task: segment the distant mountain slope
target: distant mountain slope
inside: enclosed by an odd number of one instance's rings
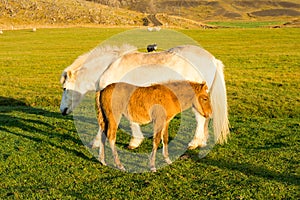
[[[56,26],[67,25],[81,25],[128,26],[140,26],[147,25],[151,26],[158,25],[174,26],[188,28],[197,28],[201,27],[208,28],[203,22],[208,21],[245,20],[254,20],[291,21],[300,17],[300,5],[297,0],[215,0],[0,0],[0,29],[6,28],[17,25],[27,26],[36,24],[39,25],[52,25]]]
[[[110,6],[122,7],[141,12],[146,12],[152,14],[161,13],[183,17],[198,21],[204,20],[235,19],[240,20],[252,18],[266,18],[298,17],[300,16],[300,4],[299,0],[228,0],[126,0],[128,1],[120,0],[114,0],[110,1],[102,0],[92,0],[92,1],[106,4],[108,1]]]
[[[110,7],[83,0],[0,0],[0,29],[3,27],[13,26],[15,24],[24,24],[22,25],[31,24],[57,25],[88,24],[115,25],[142,25],[142,19],[144,15],[138,12]]]

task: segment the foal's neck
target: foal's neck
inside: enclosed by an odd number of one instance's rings
[[[169,88],[176,96],[181,106],[181,110],[183,111],[188,109],[193,106],[194,100],[195,102],[196,93],[195,88],[195,84],[191,83],[187,81],[179,81],[174,82],[171,82],[164,85]]]

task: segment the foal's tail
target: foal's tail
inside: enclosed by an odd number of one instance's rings
[[[214,59],[214,63],[216,64],[217,68],[213,83],[211,89],[210,94],[212,110],[213,110],[213,123],[215,139],[217,139],[217,142],[221,144],[225,142],[226,143],[230,132],[229,129],[228,113],[227,106],[227,99],[225,82],[223,70],[224,66],[222,62],[220,60]]]
[[[96,103],[95,107],[96,105],[97,116],[97,120],[99,125],[102,130],[104,130],[105,126],[105,122],[102,109],[101,110],[100,101],[100,91],[97,91],[95,97]]]

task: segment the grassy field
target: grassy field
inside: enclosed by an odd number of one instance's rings
[[[254,28],[267,27],[271,27],[276,25],[280,25],[284,23],[284,21],[259,21],[255,22],[247,21],[216,21],[212,22],[208,22],[207,24],[209,24],[222,27],[235,28]]]
[[[78,56],[94,47],[107,38],[125,29],[70,28],[68,29],[40,29],[36,33],[28,30],[6,31],[0,38],[0,199],[299,199],[299,146],[300,100],[299,96],[300,82],[300,46],[299,29],[228,29],[206,30],[187,30],[182,32],[195,40],[219,59],[224,62],[229,104],[229,115],[231,126],[231,138],[226,145],[216,145],[205,158],[199,159],[197,155],[201,150],[186,151],[186,154],[169,166],[159,169],[157,173],[145,173],[137,174],[121,172],[101,165],[89,152],[82,143],[78,135],[71,116],[64,117],[58,112],[62,90],[59,80],[62,70]],[[138,151],[149,149],[148,145],[143,145]],[[177,123],[173,123],[171,130],[176,129]]]

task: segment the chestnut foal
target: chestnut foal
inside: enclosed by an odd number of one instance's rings
[[[98,120],[101,131],[102,130],[100,147],[99,152],[99,159],[102,164],[106,166],[104,152],[105,140],[108,139],[114,158],[116,166],[121,170],[125,170],[119,159],[115,144],[116,140],[116,134],[119,123],[123,114],[130,121],[140,124],[146,124],[153,122],[154,135],[153,140],[153,148],[150,157],[150,169],[154,172],[156,171],[155,164],[155,159],[158,146],[162,138],[163,146],[163,157],[168,164],[172,164],[168,153],[168,126],[170,121],[179,113],[192,107],[203,116],[207,118],[211,115],[212,111],[208,93],[207,92],[208,88],[205,82],[201,83],[186,81],[172,81],[165,84],[157,84],[147,87],[140,87],[125,83],[113,83],[109,85],[100,92],[100,96],[97,100],[97,104],[101,106],[98,112]]]

